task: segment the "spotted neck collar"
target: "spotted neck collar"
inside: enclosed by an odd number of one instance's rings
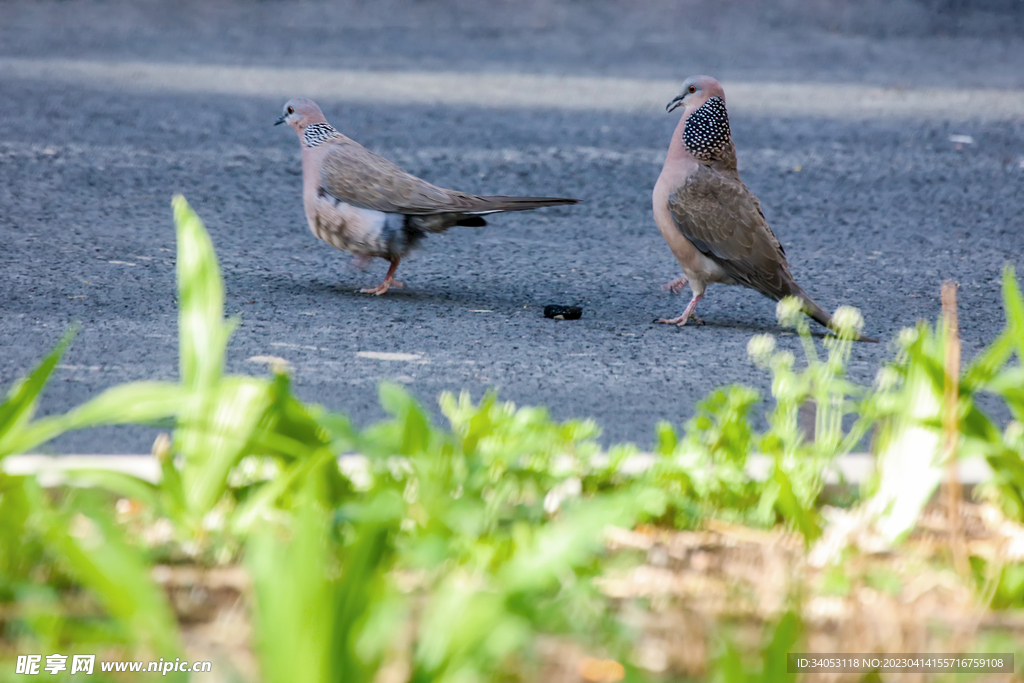
[[[342,135],[328,123],[314,123],[307,126],[303,133],[303,139],[306,146],[311,148],[319,145],[326,141]]]
[[[715,96],[710,98],[688,117],[684,130],[683,141],[692,156],[701,161],[715,161],[722,157],[731,142],[731,134],[727,112],[724,101],[719,97]]]

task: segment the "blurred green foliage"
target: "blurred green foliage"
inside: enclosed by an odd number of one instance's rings
[[[783,614],[776,624],[769,631],[770,638],[761,651],[756,663],[749,662],[749,658],[733,644],[727,641],[716,660],[711,680],[717,683],[783,683],[794,679],[794,675],[787,673],[787,654],[796,650],[803,630],[803,625],[798,614],[791,610]]]

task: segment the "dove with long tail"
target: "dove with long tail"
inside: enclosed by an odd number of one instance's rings
[[[304,209],[309,226],[314,235],[339,249],[351,252],[361,258],[380,257],[391,263],[385,279],[378,287],[360,290],[365,293],[380,295],[402,284],[393,278],[400,262],[429,233],[441,233],[454,226],[484,226],[484,215],[578,203],[577,199],[536,197],[480,196],[438,187],[407,172],[388,160],[368,150],[331,126],[316,103],[308,99],[293,99],[285,104],[283,114],[276,123],[287,123],[298,133],[302,155]]]

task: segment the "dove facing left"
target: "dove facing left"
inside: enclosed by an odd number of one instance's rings
[[[745,286],[777,301],[790,296],[798,298],[803,313],[826,327],[835,328],[832,317],[797,284],[790,270],[783,247],[767,223],[759,201],[740,178],[726,107],[724,90],[718,81],[708,76],[694,76],[685,81],[679,94],[667,105],[667,112],[683,107],[683,112],[672,138],[661,173],[653,191],[653,209],[657,226],[683,270],[684,276],[664,286],[678,292],[688,283],[692,292],[692,299],[679,317],[657,321],[682,326],[691,318],[708,285],[714,283]],[[878,341],[858,333],[856,338],[865,341]]]
[[[391,263],[385,279],[378,287],[362,289],[362,293],[383,294],[392,286],[402,287],[394,278],[399,262],[430,233],[441,233],[456,225],[476,227],[486,225],[483,215],[578,203],[578,199],[538,197],[480,196],[438,187],[409,173],[342,134],[329,124],[318,105],[310,99],[289,100],[276,124],[288,123],[298,134],[302,155],[304,209],[310,229],[314,235],[335,247],[363,258],[380,257]]]

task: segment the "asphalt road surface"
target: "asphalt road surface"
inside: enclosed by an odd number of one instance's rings
[[[748,290],[713,286],[698,310],[706,324],[679,329],[651,323],[655,317],[678,315],[688,299],[661,291],[680,271],[654,225],[649,196],[677,117],[659,111],[685,77],[703,71],[725,82],[742,177],[759,198],[801,284],[828,310],[845,303],[862,309],[868,333],[889,340],[903,327],[938,316],[941,281],[959,280],[964,354],[968,359],[1001,330],[1000,270],[1024,251],[1024,11],[1011,0],[829,3],[803,1],[412,3],[158,2],[0,2],[0,381],[6,386],[29,369],[74,321],[81,329],[42,399],[41,412],[65,411],[119,382],[175,377],[177,372],[172,194],[182,192],[208,225],[227,281],[227,313],[243,320],[229,347],[230,372],[263,373],[253,356],[276,355],[292,362],[298,395],[348,413],[361,425],[381,418],[374,388],[382,378],[402,382],[432,409],[439,391],[465,389],[478,399],[489,386],[521,405],[547,405],[556,418],[593,417],[604,429],[604,441],[650,445],[659,419],[680,424],[714,386],[739,381],[768,392],[769,378],[746,358],[746,343],[756,333],[778,333],[780,345],[798,350],[796,338],[775,324],[773,303]],[[581,205],[494,217],[487,228],[458,228],[432,239],[398,270],[407,287],[378,298],[356,293],[384,277],[383,260],[359,272],[350,257],[311,237],[301,210],[298,144],[292,131],[271,126],[287,96],[314,95],[338,129],[432,182],[472,193],[579,196]],[[51,452],[124,453],[148,451],[154,431],[120,427],[67,435],[45,447]],[[866,383],[894,350],[884,343],[855,346],[852,377]],[[558,322],[542,318],[542,308],[551,303],[583,306],[582,320]]]

